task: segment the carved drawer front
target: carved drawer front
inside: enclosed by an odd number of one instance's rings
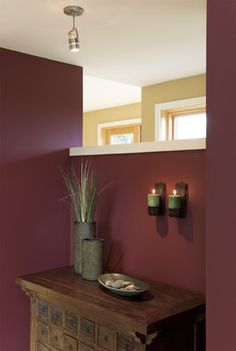
[[[79,347],[79,351],[94,351],[94,348],[87,345],[81,342],[80,341]]]
[[[78,341],[75,339],[67,335],[65,335],[65,351],[77,351],[78,349]]]
[[[64,336],[63,331],[57,328],[53,327],[51,329],[50,341],[50,345],[51,345],[59,349],[60,350],[64,351]]]
[[[56,325],[58,326],[62,326],[63,324],[63,316],[62,311],[61,311],[57,308],[52,306],[51,309],[51,322]]]
[[[46,319],[47,321],[49,314],[49,306],[47,302],[42,300],[38,300],[38,317],[42,319]]]
[[[116,333],[113,331],[107,328],[100,326],[99,325],[98,334],[98,340],[99,346],[100,346],[110,351],[110,350],[114,350],[115,346],[116,337]]]
[[[65,329],[74,334],[77,334],[78,330],[78,318],[76,316],[69,312],[65,312]]]
[[[49,348],[39,343],[37,345],[37,351],[50,351]]]
[[[119,336],[118,334],[117,351],[133,351],[134,349],[134,341],[133,339],[126,336],[120,334]]]
[[[38,341],[39,341],[43,344],[48,344],[49,338],[49,327],[45,324],[39,321],[38,324],[37,333]]]
[[[84,341],[89,344],[94,344],[95,342],[95,323],[92,321],[82,318],[81,317],[80,324],[80,337],[81,341]]]

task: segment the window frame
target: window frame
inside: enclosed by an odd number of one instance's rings
[[[137,143],[141,142],[141,124],[131,124],[127,125],[115,126],[109,127],[105,127],[101,129],[103,144],[104,145],[117,145],[115,144],[111,144],[111,139],[112,135],[129,134],[133,134],[133,143]]]
[[[140,118],[136,118],[132,119],[122,120],[110,122],[100,123],[97,124],[97,145],[100,146],[104,145],[103,142],[103,138],[102,131],[104,128],[123,127],[131,126],[136,125],[142,125],[142,119]]]
[[[195,98],[172,101],[158,104],[155,105],[155,142],[159,142],[166,141],[166,142],[175,141],[173,138],[173,129],[174,119],[172,118],[170,131],[169,128],[169,124],[170,124],[168,120],[164,123],[168,123],[168,129],[166,126],[166,135],[167,139],[163,140],[162,135],[162,120],[164,111],[172,110],[173,111],[182,110],[182,114],[184,110],[186,111],[191,110],[194,111],[194,107],[197,107],[197,109],[203,108],[204,105],[206,105],[206,99],[206,96],[196,97]],[[190,112],[190,114],[194,114],[191,111]],[[195,139],[191,139],[189,140],[193,140]],[[189,139],[184,139],[187,140]]]

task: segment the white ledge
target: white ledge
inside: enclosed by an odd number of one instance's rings
[[[134,144],[109,145],[89,147],[76,147],[70,148],[70,156],[82,156],[99,155],[122,154],[142,153],[157,152],[179,151],[188,150],[197,150],[206,149],[206,138],[202,139],[181,140],[173,141],[146,142]]]

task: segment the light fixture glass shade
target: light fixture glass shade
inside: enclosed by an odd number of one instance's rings
[[[74,26],[69,32],[68,34],[68,38],[69,50],[72,52],[76,52],[80,50],[79,37],[77,29]]]

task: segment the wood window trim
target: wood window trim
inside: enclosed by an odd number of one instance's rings
[[[141,124],[139,123],[135,124],[125,125],[106,127],[102,128],[101,131],[103,145],[110,145],[110,140],[112,135],[120,134],[124,134],[133,133],[134,135],[134,143],[137,143],[141,141]]]
[[[206,106],[206,96],[204,95],[200,95],[202,96],[198,96],[194,97],[168,101],[162,102],[156,102],[155,105],[155,142],[164,142],[168,143],[166,144],[167,146],[169,142],[173,143],[178,141],[171,141],[168,137],[166,140],[166,136],[165,123],[164,125],[165,120],[162,117],[163,111],[173,109],[178,110],[176,109],[183,108],[187,109],[195,106]],[[192,143],[195,144],[197,139],[186,139],[181,141],[184,143],[182,144],[186,143],[186,148],[188,148],[188,143]],[[206,137],[198,139],[202,139],[205,143],[206,141]]]
[[[175,108],[164,110],[161,111],[161,118],[165,118],[165,136],[166,140],[171,140],[171,141],[175,140],[175,118],[181,115],[187,116],[201,114],[206,112],[206,107],[205,103],[200,105],[190,106],[185,107]]]

